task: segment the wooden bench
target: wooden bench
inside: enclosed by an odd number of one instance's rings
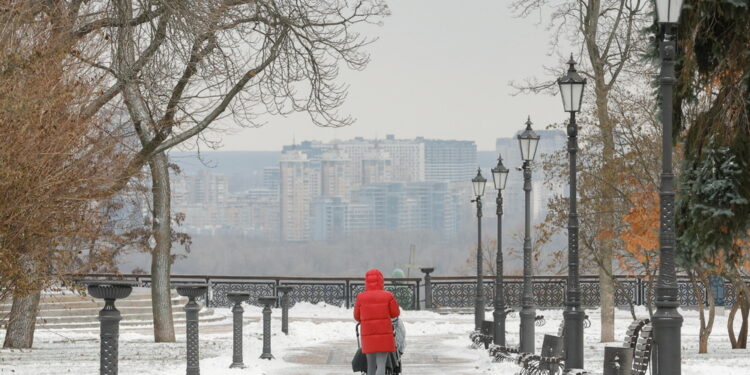
[[[494,321],[483,321],[480,331],[475,331],[470,334],[470,338],[472,342],[472,346],[474,349],[478,348],[483,345],[485,349],[489,348],[490,344],[492,344],[494,340]]]
[[[653,341],[653,326],[648,322],[641,330],[636,344],[631,375],[645,375],[648,369],[648,366],[651,359],[651,353]]]
[[[561,373],[563,366],[563,341],[562,337],[553,335],[545,335],[540,354],[528,353],[520,353],[517,347],[504,347],[496,345],[490,346],[489,353],[494,359],[497,362],[503,361],[508,362],[514,362],[521,366],[520,374],[524,375],[529,374],[545,374],[553,375]]]
[[[540,354],[536,355],[525,353],[517,361],[522,368],[519,374],[526,375],[556,375],[562,373],[564,363],[563,350],[563,338],[559,336],[549,335],[545,335]]]
[[[632,322],[628,327],[622,347],[605,347],[605,354],[603,372],[599,373],[592,372],[581,369],[571,369],[565,374],[570,375],[594,375],[598,374],[607,375],[645,375],[648,370],[648,366],[651,359],[651,353],[653,341],[653,329],[649,319],[640,319]]]

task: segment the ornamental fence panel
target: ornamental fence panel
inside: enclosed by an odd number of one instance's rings
[[[471,280],[475,277],[451,277],[431,276],[432,303],[434,307],[455,308],[466,308],[473,307],[476,296],[476,282]],[[633,277],[617,276],[615,280],[615,305],[619,307],[626,307],[632,304],[636,306],[646,305],[647,300],[655,301],[655,291],[651,289],[648,280]],[[534,296],[534,302],[537,307],[546,308],[564,307],[566,288],[566,277],[556,277],[534,276],[532,280],[532,288]],[[689,279],[685,277],[677,277],[679,306],[690,307],[697,307],[699,301],[707,305],[707,293],[704,285],[700,284],[696,290]],[[590,308],[600,306],[600,283],[597,276],[583,276],[580,278],[581,304],[585,307]],[[505,300],[506,307],[520,308],[523,285],[522,277],[514,276],[506,276],[504,280]],[[485,286],[485,300],[488,306],[493,305],[494,293],[494,276],[486,276],[484,280]],[[728,280],[724,285],[724,305],[730,306],[736,302],[736,293],[735,288]],[[745,281],[750,286],[750,278]],[[653,288],[657,287],[655,279]]]

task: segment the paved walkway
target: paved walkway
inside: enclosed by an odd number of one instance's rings
[[[402,358],[403,374],[476,374],[475,365],[479,356],[486,353],[486,351],[475,351],[476,355],[472,358],[450,355],[452,345],[445,343],[456,340],[454,336],[431,335],[423,336],[409,337],[407,350]],[[283,371],[283,375],[330,375],[351,373],[351,360],[357,346],[352,346],[351,340],[330,342],[317,346],[297,349],[284,356],[283,360],[288,363],[299,364],[299,368],[294,368]],[[464,341],[468,344],[468,338]]]

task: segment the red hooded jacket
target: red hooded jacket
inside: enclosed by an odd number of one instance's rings
[[[400,310],[397,301],[391,293],[384,290],[384,279],[382,273],[375,269],[367,271],[365,278],[365,291],[357,295],[354,310],[354,319],[361,323],[361,330],[362,350],[363,354],[386,352],[392,352],[396,350],[395,346],[394,333],[391,319],[400,316]]]

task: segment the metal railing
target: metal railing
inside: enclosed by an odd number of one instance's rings
[[[364,279],[360,277],[295,277],[259,276],[190,275],[171,275],[172,287],[185,283],[205,282],[208,286],[208,291],[202,299],[207,306],[228,307],[232,305],[226,294],[230,292],[250,293],[250,303],[257,304],[257,296],[276,296],[276,286],[293,286],[289,296],[291,306],[297,302],[324,303],[351,308],[358,294],[364,290]],[[394,293],[401,307],[407,309],[419,309],[423,290],[431,290],[432,307],[465,308],[474,306],[476,290],[476,276],[430,276],[429,287],[421,288],[423,280],[419,278],[386,278],[386,289]],[[649,291],[649,281],[641,278],[625,276],[616,276],[615,301],[616,306],[646,305],[647,298],[654,302],[654,293]],[[537,306],[544,308],[560,308],[564,306],[566,282],[566,276],[534,276],[533,289]],[[580,276],[582,306],[589,307],[600,306],[600,285],[598,276]],[[706,292],[700,283],[698,296],[688,278],[678,276],[678,298],[681,306],[697,306],[699,299],[706,303]],[[129,280],[147,288],[151,283],[151,276],[146,274],[87,274],[72,276],[76,279]],[[522,288],[522,276],[504,276],[506,306],[520,307]],[[494,276],[486,276],[484,284],[487,305],[492,307],[494,292]],[[726,282],[724,292],[725,305],[733,305],[736,299],[736,292],[732,283]]]

